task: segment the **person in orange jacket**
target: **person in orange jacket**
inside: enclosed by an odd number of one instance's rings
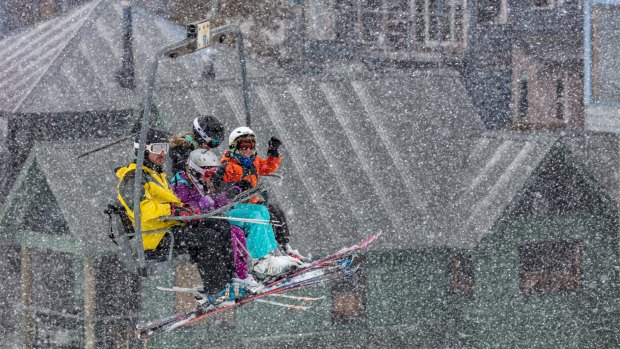
[[[257,185],[259,176],[268,175],[275,172],[278,168],[281,162],[281,158],[278,150],[282,142],[273,136],[268,143],[267,158],[262,158],[258,156],[255,150],[256,142],[255,133],[248,127],[239,127],[232,131],[229,137],[229,150],[225,152],[221,159],[222,164],[224,164],[223,173],[220,173],[222,180],[229,183],[235,183],[244,190],[252,188]]]
[[[244,191],[254,187],[258,184],[259,177],[273,173],[278,169],[281,159],[279,148],[283,142],[272,136],[268,142],[267,157],[263,158],[257,155],[256,148],[256,134],[248,127],[239,127],[232,131],[229,137],[229,150],[221,157],[222,166],[216,175],[222,182],[233,183]],[[289,241],[290,234],[286,222],[285,214],[274,202],[267,205],[268,216],[275,218],[280,223],[274,227],[275,241],[263,241],[262,246],[256,246],[256,250],[262,250],[261,256],[265,256],[268,251],[272,251],[279,245],[286,255],[301,260],[307,260],[298,251],[291,248]],[[247,210],[252,208],[245,206],[243,211],[237,204],[238,214],[243,215],[248,214]],[[251,204],[264,203],[256,196],[250,199]],[[263,263],[258,265],[268,265],[274,263]],[[266,212],[261,213],[263,219]],[[256,208],[257,212],[262,210]],[[228,212],[233,213],[235,209]]]

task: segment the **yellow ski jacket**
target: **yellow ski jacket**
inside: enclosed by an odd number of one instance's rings
[[[165,173],[158,173],[143,165],[143,179],[144,191],[140,201],[140,208],[141,230],[149,233],[143,234],[143,245],[145,250],[151,250],[156,249],[168,229],[176,225],[183,225],[178,221],[165,221],[156,218],[171,215],[171,203],[182,205],[182,203],[169,188]],[[116,172],[119,182],[117,187],[118,195],[118,199],[125,209],[135,228],[133,205],[133,192],[135,177],[136,163],[134,162],[125,167],[119,168]]]

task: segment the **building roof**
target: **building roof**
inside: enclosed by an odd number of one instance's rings
[[[119,1],[94,0],[72,11],[0,40],[0,71],[4,72],[3,79],[0,83],[0,109],[4,114],[38,112],[52,113],[71,111],[124,110],[136,108],[143,99],[146,76],[150,60],[160,48],[185,38],[185,29],[134,5],[132,10],[133,34],[132,42],[135,66],[136,88],[132,90],[120,88],[115,76],[121,67],[123,51],[123,7]],[[235,51],[222,46],[215,52],[205,50],[173,60],[166,58],[162,59],[158,68],[156,96],[160,95],[165,99],[168,94],[164,90],[184,88],[193,82],[206,80],[202,74],[204,61],[208,55],[215,61],[216,79],[237,79],[239,68]],[[274,75],[274,70],[252,60],[247,60],[248,76],[256,76],[267,73]],[[190,100],[192,108],[186,110],[188,114],[196,114],[195,101]]]
[[[473,248],[478,244],[480,240],[492,231],[493,226],[511,205],[543,160],[547,158],[552,148],[556,146],[563,147],[584,173],[591,177],[602,192],[610,199],[618,200],[618,168],[620,164],[617,151],[619,139],[610,134],[578,131],[566,132],[547,132],[543,131],[529,132],[488,132],[478,139],[466,162],[458,197],[452,209],[454,214],[451,224],[453,233],[446,242],[448,246]]]
[[[559,138],[553,135],[543,136],[520,135],[503,133],[485,135],[478,139],[466,162],[461,184],[454,206],[453,234],[448,237],[447,244],[452,246],[475,247],[483,237],[487,235],[526,182]]]
[[[561,142],[587,163],[602,167],[617,154],[595,155],[605,138],[573,142],[561,134],[536,134],[484,133],[484,127],[456,70],[440,69],[316,76],[290,76],[254,65],[250,86],[252,127],[258,136],[258,153],[264,155],[268,137],[275,136],[283,140],[281,173],[286,180],[275,189],[274,197],[286,212],[294,244],[304,251],[320,253],[354,242],[380,228],[384,234],[379,244],[387,248],[405,248],[423,245],[470,248],[491,231],[494,223],[554,144]],[[121,7],[117,2],[94,1],[66,17],[80,18],[90,16],[67,44],[61,59],[57,59],[23,100],[28,102],[14,105],[12,110],[50,112],[125,108],[137,105],[138,91],[124,90],[115,83],[113,72],[120,67]],[[130,144],[120,144],[79,161],[73,159],[85,150],[97,146],[95,142],[65,141],[38,144],[30,155],[28,165],[36,161],[65,216],[70,230],[83,247],[101,244],[113,247],[106,237],[103,208],[114,200],[116,181],[112,169],[127,163],[131,156]],[[239,83],[234,77],[237,66],[229,50],[217,50],[221,56],[216,62],[222,74],[215,82],[196,78],[196,67],[202,67],[199,58],[163,63],[157,90],[159,108],[170,131],[188,130],[196,112],[212,113],[222,121],[228,131],[245,123]],[[182,29],[137,9],[134,18],[136,63],[146,61],[154,48],[184,38]],[[617,179],[606,170],[592,170],[607,190],[617,193]],[[4,209],[19,199],[20,185],[15,185]],[[137,69],[138,86],[143,85],[143,66]],[[21,179],[33,166],[26,166],[22,172]],[[53,23],[66,23],[57,18]]]
[[[564,147],[577,162],[586,169],[609,197],[617,199],[617,140],[613,135],[588,132],[563,133],[559,132],[483,132],[456,72],[434,69],[408,74],[342,78],[330,77],[275,81],[254,84],[252,110],[256,117],[252,126],[258,136],[259,154],[264,154],[268,137],[277,135],[283,142],[283,161],[280,172],[286,180],[275,188],[274,197],[286,212],[294,244],[306,252],[321,253],[352,243],[373,231],[385,231],[379,244],[384,248],[409,248],[421,246],[444,246],[458,248],[473,248],[492,231],[494,225],[515,199],[554,146]],[[98,244],[113,248],[106,236],[106,217],[101,213],[106,204],[114,200],[116,181],[112,170],[131,161],[130,142],[122,143],[79,161],[74,160],[77,154],[99,145],[74,142],[37,144],[29,159],[36,160],[65,216],[71,231],[83,246]],[[226,96],[228,87],[224,84],[219,92],[207,95],[221,99],[217,110],[228,131],[238,125],[236,95]],[[18,197],[11,193],[7,206]],[[174,120],[186,126],[191,120]]]
[[[108,217],[102,213],[109,203],[115,203],[117,180],[113,169],[128,163],[133,158],[132,141],[128,140],[92,155],[77,159],[77,155],[112,141],[106,138],[95,141],[73,141],[37,143],[32,149],[20,175],[7,199],[1,219],[24,219],[24,216],[11,218],[7,216],[22,199],[36,193],[20,193],[29,186],[21,186],[32,171],[41,171],[37,175],[44,179],[65,219],[72,241],[76,242],[82,253],[99,253],[107,251],[114,247],[107,235]],[[39,204],[49,204],[44,201]]]
[[[353,242],[378,229],[385,231],[382,243],[387,247],[400,247],[444,244],[449,230],[442,214],[452,201],[460,170],[483,127],[455,71],[434,70],[377,76],[303,78],[279,80],[270,79],[252,84],[252,112],[255,117],[252,126],[258,136],[260,154],[264,154],[268,137],[278,136],[283,142],[281,173],[286,181],[275,189],[274,196],[286,212],[295,244],[309,251],[322,252]],[[37,144],[30,157],[39,163],[76,239],[89,244],[96,240],[105,239],[103,207],[114,199],[115,182],[112,169],[128,162],[126,146],[118,145],[79,162],[72,159],[91,146],[73,142]],[[240,124],[239,97],[227,84],[220,84],[218,90],[206,94],[205,102],[230,130]],[[174,118],[164,112],[170,122],[182,128],[190,124],[191,119]],[[101,227],[101,233],[94,232],[93,227]],[[5,206],[11,206],[12,193]]]

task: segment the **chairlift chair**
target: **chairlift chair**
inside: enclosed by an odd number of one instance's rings
[[[176,265],[177,261],[181,259],[181,255],[174,250],[174,232],[170,228],[161,242],[167,244],[166,254],[161,254],[162,250],[150,251],[144,251],[142,245],[142,239],[134,238],[137,236],[133,225],[125,209],[120,203],[108,204],[108,207],[103,212],[109,216],[109,237],[119,248],[119,252],[126,267],[130,272],[146,277],[158,274],[168,270]],[[236,204],[244,201],[256,195],[261,195],[267,205],[270,198],[269,192],[275,184],[279,183],[282,179],[281,175],[272,174],[260,177],[260,183],[255,187],[239,194],[227,205],[213,211],[198,216],[196,217],[207,218],[223,213]],[[140,252],[142,251],[144,258],[144,264],[140,264]],[[186,217],[183,219],[193,219],[193,217]]]

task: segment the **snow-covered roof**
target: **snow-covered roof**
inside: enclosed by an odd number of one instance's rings
[[[2,218],[7,219],[6,215],[25,197],[35,196],[39,193],[20,193],[20,190],[28,190],[29,186],[22,186],[31,171],[40,171],[39,175],[45,179],[45,183],[53,195],[65,220],[73,241],[77,242],[83,253],[100,253],[112,248],[111,240],[107,237],[108,217],[102,213],[109,203],[115,203],[117,180],[113,169],[128,163],[134,157],[130,141],[126,141],[97,153],[93,156],[88,156],[78,159],[77,155],[101,145],[109,143],[112,139],[102,139],[95,141],[48,142],[35,144],[26,162],[20,175],[7,199]],[[42,198],[38,198],[38,204],[51,204],[48,202],[41,202]],[[25,217],[12,217],[19,220]]]
[[[457,248],[473,248],[492,231],[493,226],[528,182],[534,172],[555,146],[564,147],[577,162],[582,165],[611,198],[617,198],[617,139],[612,135],[593,133],[536,132],[530,133],[500,132],[483,132],[456,73],[448,70],[433,70],[406,74],[350,78],[302,78],[289,82],[254,84],[252,109],[255,117],[252,127],[258,136],[260,154],[264,154],[268,137],[277,135],[283,142],[281,173],[286,180],[275,189],[274,196],[286,212],[294,244],[306,252],[321,253],[355,241],[375,230],[382,229],[384,234],[378,244],[384,248],[410,248],[420,246],[445,246]],[[106,204],[114,201],[116,182],[113,170],[131,160],[131,143],[125,142],[79,161],[75,160],[77,154],[107,141],[101,140],[96,143],[70,142],[36,144],[28,163],[35,159],[62,210],[71,231],[84,246],[96,244],[112,247],[106,236],[106,217],[101,213]],[[219,115],[230,130],[239,124],[235,117],[234,96],[227,100],[225,84],[221,92],[210,95],[222,99]],[[13,191],[6,206],[19,197]],[[183,125],[190,121],[175,120]]]
[[[184,28],[133,5],[133,37],[132,41],[135,67],[136,88],[132,90],[121,88],[116,79],[117,72],[121,69],[123,50],[123,7],[119,1],[94,0],[68,13],[0,40],[0,69],[3,73],[3,78],[0,82],[0,111],[6,114],[17,113],[41,112],[45,113],[135,109],[143,99],[146,76],[150,62],[156,51],[168,44],[184,39],[186,35]],[[215,61],[216,79],[210,83],[223,79],[238,79],[239,69],[236,51],[220,45],[217,50],[205,50],[173,60],[166,58],[161,59],[157,75],[156,97],[161,97],[165,103],[172,104],[177,112],[195,116],[200,95],[188,96],[186,91],[176,99],[165,101],[171,94],[167,90],[184,89],[194,83],[205,81],[202,72],[205,57],[210,55]],[[247,60],[248,77],[267,73],[275,74],[275,70],[252,60]]]
[[[254,64],[249,64],[252,127],[258,136],[260,154],[264,154],[268,138],[275,135],[283,141],[281,173],[286,180],[275,189],[275,197],[287,214],[294,244],[306,251],[320,253],[355,241],[375,230],[385,231],[379,244],[387,248],[405,248],[423,245],[471,248],[489,232],[493,224],[553,145],[559,141],[577,154],[578,160],[600,168],[610,159],[618,163],[617,146],[602,151],[594,138],[572,142],[569,138],[551,134],[544,135],[484,134],[484,127],[457,72],[449,69],[438,69],[317,76],[288,76]],[[15,88],[14,97],[1,99],[0,109],[15,112],[45,112],[123,109],[134,108],[142,98],[145,64],[157,48],[183,38],[183,29],[138,9],[134,10],[134,45],[138,87],[135,91],[121,89],[113,78],[121,63],[121,34],[122,6],[115,1],[94,1],[67,15],[36,27],[34,31],[73,30],[43,41],[40,45],[60,40],[49,47],[64,46],[43,71],[32,70],[38,77],[28,89]],[[93,142],[64,141],[38,144],[32,152],[20,178],[24,178],[35,159],[77,240],[86,245],[107,244],[105,217],[101,212],[115,197],[116,180],[112,171],[130,160],[130,144],[120,144],[80,161],[75,160],[78,154],[97,145]],[[201,60],[194,56],[161,63],[157,96],[162,116],[170,131],[188,130],[196,112],[211,113],[224,122],[227,132],[245,123],[237,64],[230,50],[219,50],[221,59],[216,60],[216,80],[198,79],[197,67],[202,68]],[[608,171],[593,169],[607,191],[617,192],[617,178]],[[25,33],[0,41],[0,57],[11,56],[4,48],[14,39],[22,43],[12,50],[32,42]],[[21,58],[2,59],[3,70],[11,71],[31,53],[24,49]],[[5,207],[18,198],[16,183]]]
[[[277,199],[287,212],[295,242],[321,250],[333,248],[335,239],[341,239],[342,243],[351,242],[379,228],[389,233],[382,238],[386,246],[399,247],[445,243],[447,234],[451,233],[440,213],[451,203],[454,189],[460,181],[459,174],[474,142],[484,129],[457,72],[447,68],[375,74],[355,74],[256,79],[251,85],[252,128],[258,134],[259,150],[263,155],[269,136],[278,136],[284,142],[282,170],[286,181],[276,191]],[[243,123],[244,117],[240,94],[233,83],[206,86],[203,100],[206,109],[222,120],[229,131]],[[173,130],[188,129],[192,118],[169,117],[168,122]]]
[[[14,112],[20,108],[24,101],[58,58],[88,19],[99,1],[95,1],[87,4],[73,11],[65,16],[59,17],[44,23],[35,28],[31,28],[19,32],[0,41],[0,69],[3,73],[3,78],[0,82],[0,110],[8,112]]]
[[[488,233],[530,177],[558,139],[558,135],[522,135],[502,132],[493,134],[488,134],[478,139],[467,160],[460,189],[457,196],[453,210],[456,219],[452,221],[453,227],[453,233],[447,236],[447,244],[452,246],[473,247]]]

